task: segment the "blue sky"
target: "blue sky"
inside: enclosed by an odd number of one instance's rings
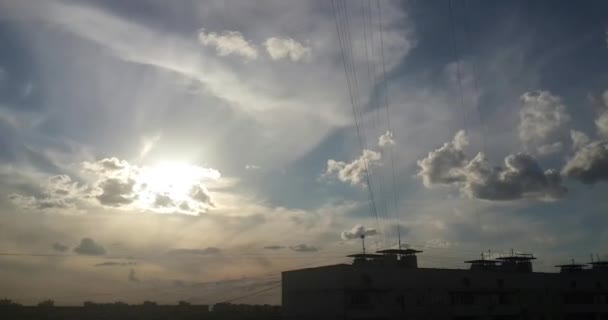
[[[506,252],[513,248],[540,256],[536,269],[550,272],[554,264],[574,258],[585,262],[590,253],[607,254],[606,204],[603,200],[608,180],[608,48],[606,4],[598,1],[512,1],[508,2],[468,1],[347,1],[349,29],[340,17],[338,34],[331,2],[315,1],[129,1],[0,1],[0,252],[25,256],[2,256],[0,294],[29,304],[50,296],[60,303],[79,303],[83,296],[104,301],[98,292],[121,292],[111,299],[206,302],[273,284],[281,270],[347,261],[341,256],[359,250],[359,242],[340,235],[360,224],[370,233],[371,248],[396,246],[395,226],[403,228],[403,242],[426,252],[419,258],[422,266],[463,267],[462,261],[477,256],[481,251]],[[360,132],[364,145],[359,143],[343,62],[343,53],[356,76]],[[378,220],[371,211],[364,167],[368,167]],[[280,302],[277,290],[249,302]],[[170,294],[141,293],[152,287],[166,287]],[[342,50],[339,35],[351,40],[352,50]],[[210,290],[208,282],[223,284]]]

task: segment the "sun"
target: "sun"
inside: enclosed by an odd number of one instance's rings
[[[219,171],[210,168],[206,168],[182,162],[162,162],[153,166],[145,166],[141,168],[137,178],[137,182],[141,190],[139,196],[140,200],[149,204],[153,203],[158,195],[168,196],[173,202],[178,203],[187,202],[191,200],[190,196],[194,187],[199,186],[206,181],[219,179],[220,175]]]

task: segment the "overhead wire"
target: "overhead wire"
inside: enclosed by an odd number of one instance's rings
[[[374,91],[378,87],[377,82],[375,64],[372,72],[372,67],[374,59],[374,45],[372,28],[373,20],[372,22],[371,0],[361,0],[361,14],[363,30],[363,40],[368,77],[368,81],[370,86],[368,102],[369,102],[369,107],[372,108],[375,116],[374,127],[376,131],[380,130],[380,115],[379,108],[373,95]],[[380,222],[382,230],[381,235],[383,238],[383,245],[386,245],[386,224],[384,220],[388,218],[389,211],[387,199],[386,200],[384,189],[384,179],[382,170],[378,167],[377,174],[377,184],[379,191],[377,194],[376,200],[380,217]],[[370,48],[371,53],[367,52]],[[368,35],[369,37],[369,45],[368,42]],[[367,1],[367,7],[365,4]]]
[[[395,134],[391,124],[391,119],[389,97],[389,91],[384,50],[382,10],[381,1],[377,0],[378,15],[380,43],[380,52],[382,68],[382,80],[387,123],[388,132],[394,140]],[[394,218],[398,220],[399,219],[398,208],[399,208],[397,196],[397,189],[395,169],[395,154],[393,145],[389,144],[388,148],[391,166],[392,188],[394,214]],[[397,231],[400,233],[399,225]]]
[[[373,188],[370,180],[369,165],[366,152],[366,146],[364,138],[361,132],[362,123],[361,122],[359,108],[360,104],[356,68],[354,64],[353,54],[350,30],[350,25],[346,3],[339,0],[332,0],[332,6],[337,33],[347,84],[349,91],[349,95],[355,123],[356,130],[359,144],[362,154],[364,165],[365,180],[368,191],[371,215],[375,219],[377,227],[379,227],[378,214],[375,202]],[[376,240],[376,247],[379,247],[377,238]]]

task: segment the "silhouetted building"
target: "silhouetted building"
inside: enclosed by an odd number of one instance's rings
[[[608,319],[608,263],[599,261],[592,263],[592,268],[588,269],[583,265],[561,265],[561,273],[549,273],[533,272],[532,263],[533,255],[514,254],[492,260],[483,259],[468,261],[470,269],[417,268],[416,250],[402,250],[386,250],[373,254],[355,254],[353,264],[343,264],[282,272],[282,303],[284,319],[474,319]]]

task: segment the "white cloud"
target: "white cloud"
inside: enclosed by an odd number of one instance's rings
[[[365,227],[359,224],[359,225],[354,226],[351,230],[343,231],[341,234],[341,238],[344,240],[350,240],[360,238],[366,236],[370,236],[377,235],[377,233],[376,229],[370,228]]]
[[[261,167],[257,165],[251,164],[246,164],[245,167],[246,170],[257,170],[261,169]]]
[[[424,184],[428,189],[436,185],[449,185],[462,179],[461,169],[467,162],[466,156],[464,152],[463,148],[468,145],[468,138],[463,130],[459,130],[451,142],[444,143],[442,147],[428,153],[427,157],[417,162],[420,170],[417,175],[422,178]]]
[[[391,146],[395,144],[395,142],[393,138],[393,133],[389,131],[385,131],[387,132],[385,133],[379,137],[378,145],[382,147],[385,146]]]
[[[520,120],[518,130],[520,139],[527,151],[543,155],[561,151],[562,147],[558,147],[558,142],[567,141],[568,135],[568,130],[567,126],[571,119],[561,98],[547,91],[534,91],[532,92],[527,92],[520,97],[522,104],[519,114]]]
[[[327,168],[324,175],[328,175],[337,174],[338,179],[343,182],[347,182],[354,186],[365,186],[364,182],[368,173],[367,171],[374,166],[380,165],[381,153],[366,149],[360,157],[350,163],[329,159],[327,162]]]
[[[572,141],[572,145],[574,150],[579,150],[590,142],[590,138],[584,133],[576,130],[571,130],[570,132]]]
[[[199,33],[199,41],[206,46],[211,46],[215,48],[218,55],[223,56],[234,55],[238,55],[248,60],[255,60],[258,56],[257,48],[247,40],[243,36],[239,31],[230,31],[226,30],[221,33],[207,32],[203,29]]]
[[[299,61],[309,59],[311,55],[311,48],[303,45],[293,39],[289,38],[285,39],[281,38],[272,37],[267,39],[264,43],[266,50],[270,57],[274,60],[278,60],[288,58],[292,61]]]

